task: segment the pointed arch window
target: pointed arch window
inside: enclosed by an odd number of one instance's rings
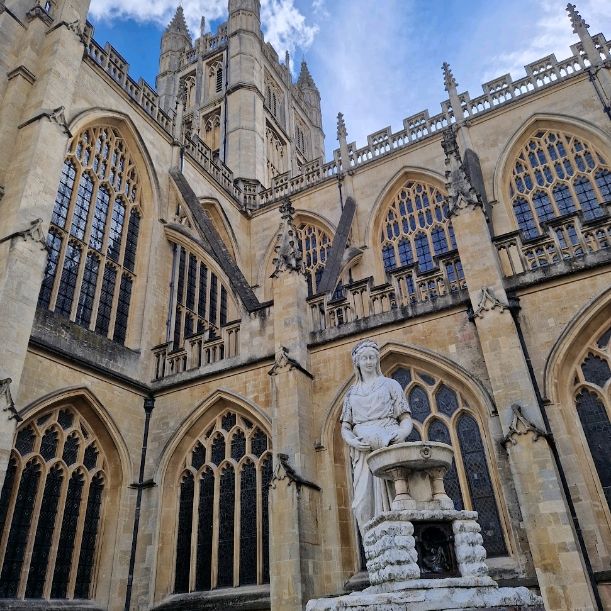
[[[414,288],[418,282],[418,276],[443,268],[451,290],[456,290],[464,285],[464,277],[458,256],[454,253],[456,246],[453,229],[448,217],[448,207],[445,195],[436,187],[425,182],[408,180],[403,185],[385,210],[380,235],[380,242],[383,267],[386,272],[391,272],[397,268],[412,267],[411,271],[405,276],[403,289],[410,295],[414,295]]]
[[[122,344],[126,340],[132,285],[135,280],[135,269],[141,214],[139,181],[132,156],[118,130],[107,126],[87,127],[72,140],[63,168],[47,240],[48,257],[38,302],[39,307],[50,309],[82,325]]]
[[[544,223],[555,218],[580,211],[585,222],[604,216],[604,206],[610,202],[611,175],[606,157],[586,140],[566,132],[555,130],[539,130],[524,145],[515,160],[510,181],[510,196],[518,228],[526,239],[536,237],[545,231]]]
[[[175,592],[203,591],[216,588],[265,583],[269,582],[269,518],[268,491],[272,475],[272,464],[270,440],[266,434],[249,420],[231,411],[225,411],[219,415],[205,433],[198,438],[185,457],[179,483],[177,546],[174,587]]]
[[[330,250],[332,243],[332,237],[325,231],[319,227],[313,224],[304,222],[297,225],[297,233],[300,243],[300,249],[302,254],[308,288],[308,295],[311,296],[317,292],[318,285],[321,279]]]
[[[608,441],[611,437],[611,424],[610,420],[611,410],[610,392],[611,384],[611,326],[592,342],[575,373],[575,381],[573,391],[576,412],[590,455],[594,469],[598,477],[602,494],[611,510],[611,446]]]
[[[174,259],[174,282],[173,305],[169,314],[174,317],[173,350],[181,349],[185,345],[185,341],[197,336],[206,341],[218,338],[220,329],[237,317],[237,307],[233,299],[229,297],[228,289],[219,277],[201,257],[183,246],[173,243]],[[225,350],[221,344],[220,351]],[[225,358],[223,353],[220,358]]]
[[[0,499],[0,598],[72,598],[87,599],[93,596],[97,557],[103,512],[104,491],[107,485],[107,462],[99,443],[86,421],[70,407],[60,407],[26,422],[18,429]]]
[[[456,509],[477,510],[485,548],[489,557],[507,555],[507,549],[498,500],[500,496],[491,476],[490,453],[476,415],[459,392],[446,382],[417,368],[400,367],[392,373],[392,377],[403,387],[411,407],[414,426],[409,441],[428,440],[450,444],[454,450],[454,462],[444,479],[446,490],[453,501]]]

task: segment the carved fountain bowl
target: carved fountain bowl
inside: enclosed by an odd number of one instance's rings
[[[442,467],[448,470],[451,466],[453,458],[453,450],[451,446],[438,442],[404,442],[373,451],[366,459],[373,474],[384,479],[395,480],[399,477],[405,477],[411,472],[425,470]]]

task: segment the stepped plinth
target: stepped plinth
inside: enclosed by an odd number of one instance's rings
[[[451,499],[446,494],[443,479],[452,464],[453,451],[450,445],[434,442],[408,442],[391,445],[372,452],[366,459],[374,476],[393,481],[395,494],[390,511],[382,512],[364,525],[363,541],[371,586],[362,591],[335,598],[312,600],[307,604],[307,611],[327,611],[345,609],[397,611],[401,610],[428,611],[448,609],[543,609],[542,600],[525,588],[501,588],[488,574],[485,551],[476,512],[456,510]]]

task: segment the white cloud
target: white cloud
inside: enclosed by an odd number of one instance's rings
[[[261,14],[262,26],[266,40],[272,44],[281,57],[287,49],[291,54],[298,48],[306,49],[312,44],[317,30],[316,26],[308,25],[305,16],[294,6],[294,0],[262,0]],[[164,26],[168,24],[176,10],[178,0],[109,0],[91,0],[90,14],[95,18],[108,20],[130,18],[140,21],[154,22]],[[227,0],[181,0],[188,27],[195,36],[199,34],[201,16],[205,16],[207,23],[227,16]]]

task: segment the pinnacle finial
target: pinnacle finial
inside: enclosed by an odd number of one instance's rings
[[[292,202],[287,198],[280,206],[279,210],[281,215],[281,218],[291,224],[292,224],[295,211],[294,207],[292,206]]]
[[[456,89],[458,85],[451,70],[449,63],[444,62],[442,66],[444,77],[444,87],[446,91],[450,92],[451,89]]]
[[[205,27],[206,23],[205,16],[202,16],[200,22],[200,36],[202,36],[203,37],[205,33]]]
[[[341,141],[343,139],[347,139],[347,131],[344,119],[343,113],[339,112],[337,116],[337,139]]]
[[[186,22],[182,5],[179,5],[177,8],[174,16],[167,27],[166,31],[180,32],[188,36],[189,34],[188,28]]]
[[[281,273],[285,271],[292,271],[303,272],[303,266],[302,255],[299,245],[299,239],[293,221],[295,211],[290,200],[288,198],[280,205],[281,221],[276,238],[276,243],[274,248],[275,254],[273,261],[275,269],[270,277],[276,277]]]
[[[581,16],[577,9],[575,4],[568,3],[566,9],[569,15],[570,20],[573,27],[573,32],[579,35],[579,29],[586,29],[590,27]]]

